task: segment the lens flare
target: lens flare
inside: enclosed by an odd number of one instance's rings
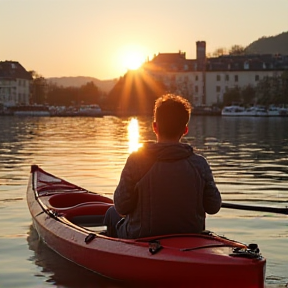
[[[131,153],[136,151],[144,144],[139,143],[139,136],[140,138],[139,131],[139,126],[138,121],[136,118],[132,118],[129,123],[128,126],[128,130],[129,148],[129,153]]]

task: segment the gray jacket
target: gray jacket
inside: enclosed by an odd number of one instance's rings
[[[123,223],[118,229],[118,237],[123,238],[134,238],[154,236],[166,234],[185,233],[198,233],[205,229],[205,212],[209,214],[214,214],[218,212],[221,206],[221,196],[215,184],[210,167],[205,158],[194,153],[193,149],[190,145],[178,143],[174,144],[160,143],[148,143],[142,148],[129,156],[122,172],[120,181],[114,193],[114,201],[117,212],[122,215],[126,215]]]

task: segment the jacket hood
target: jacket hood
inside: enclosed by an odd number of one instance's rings
[[[154,159],[154,156],[157,160],[164,161],[176,161],[182,159],[188,158],[192,153],[193,155],[193,149],[190,145],[186,144],[178,143],[145,143],[143,146],[143,150],[147,153],[149,153]]]

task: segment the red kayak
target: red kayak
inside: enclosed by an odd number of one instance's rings
[[[131,283],[147,283],[147,287],[214,287],[229,288],[233,287],[250,288],[264,288],[266,260],[262,257],[256,244],[247,245],[218,235],[209,231],[205,231],[201,234],[191,234],[163,235],[156,237],[137,239],[123,239],[107,237],[104,232],[106,228],[102,223],[106,210],[114,203],[111,199],[89,191],[50,174],[41,169],[36,165],[32,165],[30,178],[27,193],[28,206],[33,219],[33,223],[41,239],[52,249],[65,258],[85,268],[107,277]]]

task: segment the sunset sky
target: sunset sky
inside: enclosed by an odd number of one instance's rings
[[[282,0],[172,0],[20,0],[0,0],[0,29],[1,33],[0,56],[0,61],[10,60],[19,62],[28,70],[33,70],[45,77],[78,76],[90,76],[103,80],[117,78],[124,75],[128,68],[133,68],[131,62],[137,63],[160,53],[175,53],[180,50],[185,52],[188,59],[195,59],[196,41],[206,41],[207,53],[212,53],[219,47],[229,48],[235,44],[246,46],[263,36],[274,36],[288,31],[288,0]]]

